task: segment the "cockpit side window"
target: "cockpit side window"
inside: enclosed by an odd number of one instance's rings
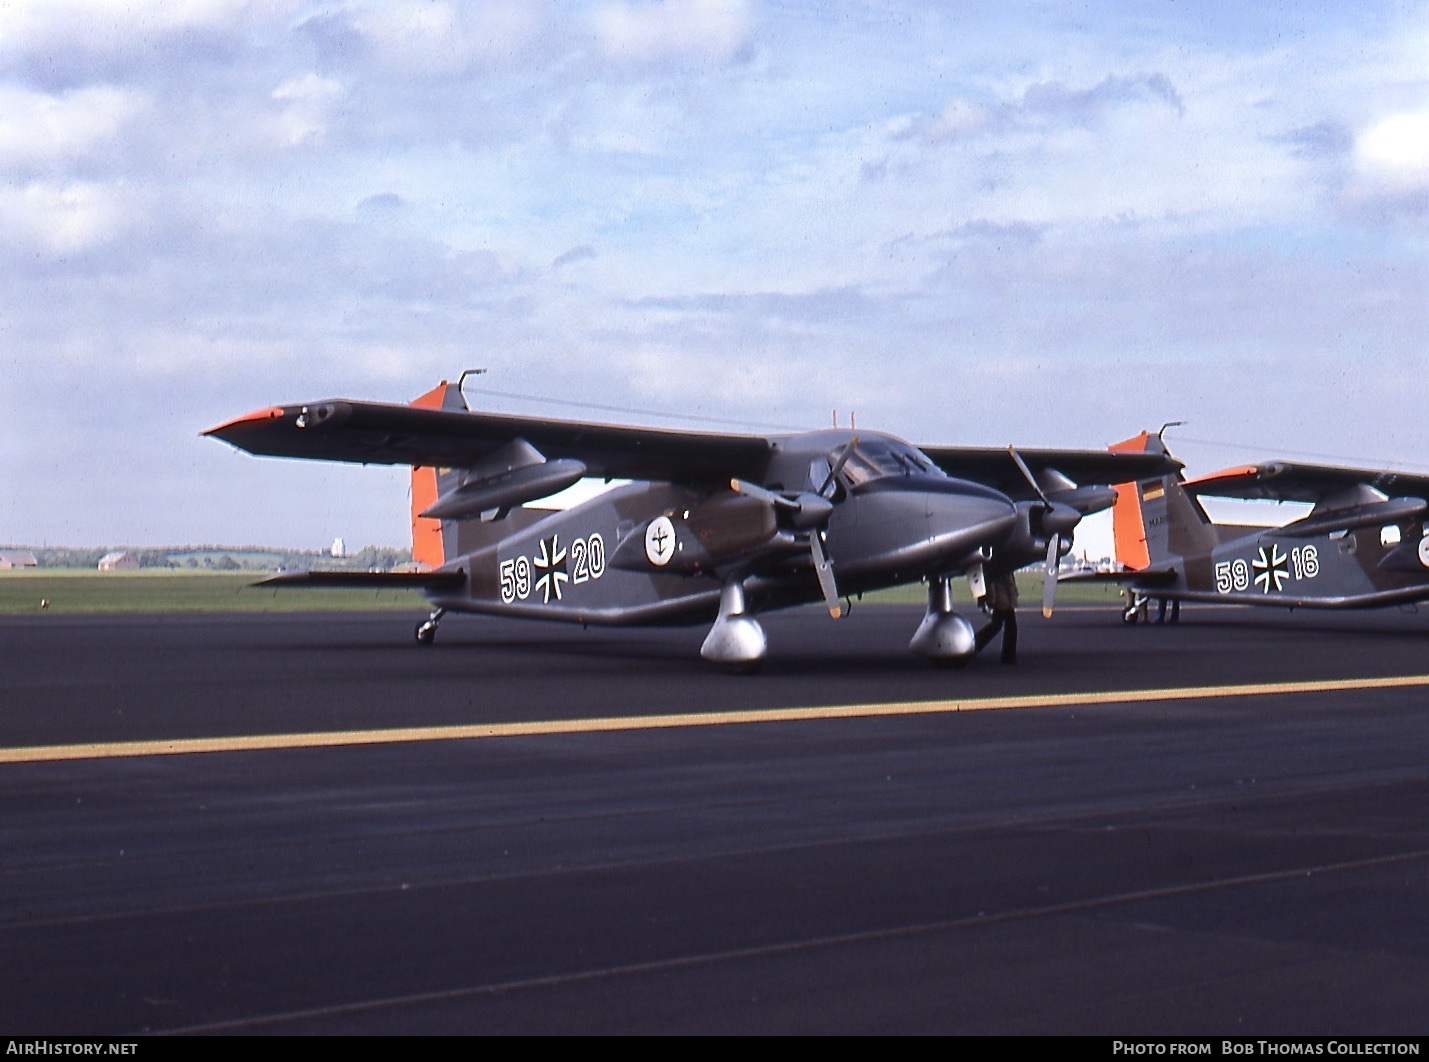
[[[814,491],[820,490],[827,480],[832,467],[830,459],[823,457],[817,457],[810,462],[808,488]]]

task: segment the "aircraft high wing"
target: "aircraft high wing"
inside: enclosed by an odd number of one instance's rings
[[[1145,617],[1147,599],[1202,601],[1286,607],[1354,608],[1393,605],[1429,600],[1429,542],[1424,521],[1429,504],[1429,476],[1389,470],[1275,461],[1232,468],[1189,480],[1178,470],[1121,486],[1113,514],[1117,553],[1123,571],[1115,577],[1132,591],[1124,617],[1129,623]],[[1204,497],[1308,503],[1310,513],[1272,528],[1213,523],[1199,500]],[[1121,452],[1168,453],[1159,435],[1144,433],[1112,448]]]
[[[1073,450],[918,447],[886,433],[835,429],[771,436],[661,429],[472,412],[457,385],[445,382],[407,405],[340,399],[260,410],[204,432],[255,455],[412,466],[413,557],[425,570],[413,573],[289,573],[263,581],[271,585],[404,585],[422,588],[434,610],[416,630],[417,641],[429,644],[448,610],[597,624],[712,624],[700,654],[715,663],[752,668],[768,649],[756,612],[822,600],[835,619],[850,596],[907,582],[927,581],[929,608],[909,647],[939,664],[962,664],[973,652],[972,626],[952,608],[951,580],[967,576],[977,592],[984,577],[1044,560],[1054,570],[1082,516],[1111,506],[1117,495],[1110,485],[1178,469],[1180,464],[1165,454]],[[530,505],[584,479],[630,480],[570,509],[554,511]]]

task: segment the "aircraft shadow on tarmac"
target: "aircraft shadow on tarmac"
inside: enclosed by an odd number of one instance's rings
[[[552,669],[559,669],[562,660],[605,661],[690,674],[746,674],[737,667],[712,670],[694,654],[705,631],[696,626],[626,628],[598,626],[576,629],[529,620],[475,616],[451,617],[433,644],[417,646],[410,637],[410,619],[394,613],[390,639],[384,634],[340,641],[327,639],[318,620],[308,636],[286,639],[272,650],[288,654],[336,653],[347,657],[380,654],[387,661],[409,659],[424,672],[435,671],[473,654],[546,659]],[[766,677],[815,673],[825,676],[856,673],[865,677],[886,672],[893,679],[908,679],[909,673],[951,676],[981,669],[986,660],[973,660],[946,667],[932,665],[910,654],[906,641],[906,616],[918,612],[918,606],[878,605],[834,623],[816,609],[804,608],[771,614],[764,620],[777,634],[779,645],[751,674]],[[791,633],[812,627],[819,634],[812,642]],[[974,610],[967,611],[979,621],[984,618]]]
[[[1422,639],[1429,635],[1429,610],[1404,609],[1348,610],[1277,610],[1230,607],[1214,607],[1203,610],[1184,605],[1179,619],[1175,624],[1139,623],[1124,626],[1174,632],[1177,628],[1196,627],[1224,629],[1232,626],[1254,631],[1327,634],[1362,634],[1385,638]]]

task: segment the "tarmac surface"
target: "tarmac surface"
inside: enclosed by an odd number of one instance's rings
[[[727,675],[698,660],[703,629],[611,630],[450,616],[430,648],[412,641],[417,615],[0,616],[0,1035],[326,1034],[1061,1034],[1101,1036],[1423,1036],[1429,1020],[1429,612],[1298,613],[1185,607],[1179,625],[1123,625],[1109,608],[1062,608],[1052,620],[1022,612],[1019,666],[998,665],[995,646],[963,669],[935,669],[906,650],[921,608],[859,605],[838,623],[816,608],[763,616],[771,653],[759,675]]]

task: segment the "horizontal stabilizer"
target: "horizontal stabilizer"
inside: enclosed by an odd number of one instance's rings
[[[251,586],[321,588],[458,590],[466,585],[466,571],[387,572],[319,570],[281,573],[255,582]]]
[[[1057,581],[1062,583],[1083,582],[1107,582],[1153,586],[1163,585],[1175,581],[1178,575],[1176,569],[1152,569],[1112,571],[1086,571],[1060,573]]]

